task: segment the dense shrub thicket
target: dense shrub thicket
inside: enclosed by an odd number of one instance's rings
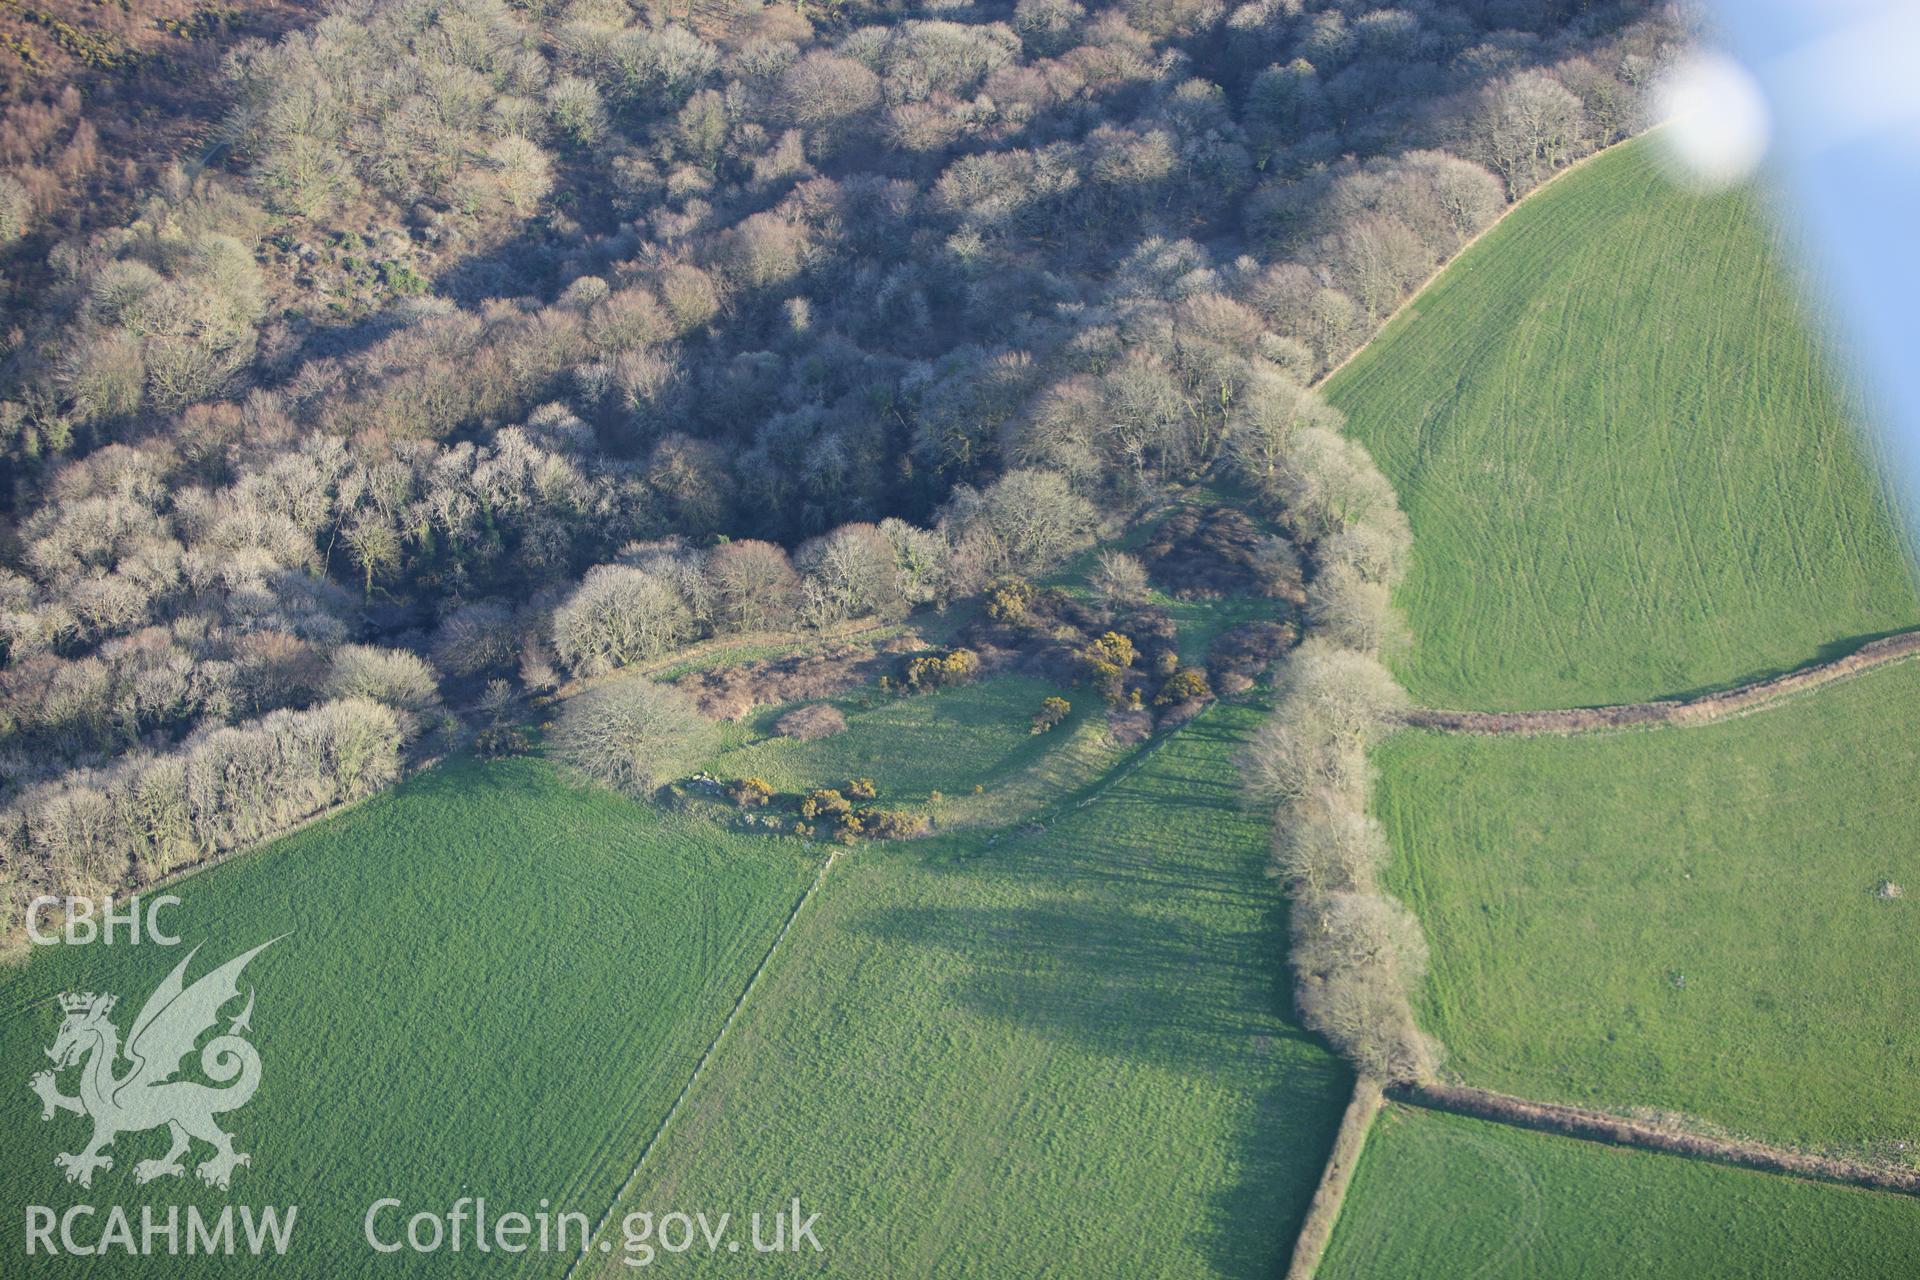
[[[163,182],[128,226],[53,250],[54,287],[7,344],[0,394],[9,537],[0,541],[0,880],[41,885],[71,878],[42,817],[128,761],[177,757],[217,734],[339,702],[385,707],[401,743],[496,679],[530,690],[649,659],[692,638],[884,615],[1045,568],[1159,485],[1229,469],[1268,495],[1318,565],[1309,606],[1323,632],[1360,651],[1394,640],[1385,591],[1405,559],[1405,530],[1387,486],[1308,389],[1433,268],[1554,167],[1639,127],[1639,93],[1682,34],[1666,9],[1632,2],[1365,6],[1319,1],[853,4],[814,19],[795,7],[344,0],[309,29],[232,53],[223,163]],[[0,187],[0,232],[34,216],[30,188]],[[95,869],[141,871],[144,845],[121,833]],[[1140,591],[1139,566],[1111,561],[1101,584],[1117,600]]]

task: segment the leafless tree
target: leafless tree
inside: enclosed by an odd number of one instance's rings
[[[1384,583],[1366,576],[1353,564],[1342,562],[1323,567],[1308,589],[1308,615],[1315,629],[1338,644],[1357,651],[1370,653],[1396,649],[1405,643],[1407,633],[1403,621],[1392,604],[1390,588]]]
[[[649,795],[690,764],[710,740],[711,727],[697,714],[690,699],[676,688],[633,676],[587,690],[565,701],[553,731],[552,748],[557,757],[584,775],[632,795]]]
[[[1148,576],[1146,570],[1137,557],[1120,551],[1110,549],[1100,553],[1090,582],[1097,599],[1116,604],[1134,604],[1145,600],[1148,593]]]
[[[710,555],[707,568],[718,595],[718,616],[721,627],[730,631],[746,631],[789,626],[797,616],[800,582],[783,550],[771,544],[751,539],[723,544]]]
[[[327,696],[338,699],[363,699],[385,705],[395,711],[404,734],[410,738],[440,709],[437,675],[425,660],[408,651],[364,645],[345,645],[333,653],[325,687]]]
[[[1488,164],[1503,178],[1512,199],[1524,194],[1554,170],[1579,153],[1585,143],[1585,120],[1580,100],[1548,72],[1529,70],[1510,76],[1485,92],[1470,128],[1473,141]]]
[[[982,492],[963,491],[950,506],[948,519],[958,527],[957,557],[978,582],[1005,575],[1030,576],[1090,542],[1097,515],[1089,502],[1073,492],[1063,475],[1043,470],[1019,470],[1008,473]]]

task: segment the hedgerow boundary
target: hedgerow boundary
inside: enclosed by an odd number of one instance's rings
[[[1355,1081],[1354,1091],[1306,1217],[1297,1233],[1286,1280],[1312,1280],[1329,1244],[1371,1126],[1382,1107],[1388,1082],[1362,1063]],[[1563,176],[1653,130],[1649,129],[1593,152],[1555,172],[1521,198],[1510,202],[1493,221],[1465,242],[1380,321],[1373,334],[1312,384],[1312,390],[1321,391],[1340,370],[1372,346],[1402,313],[1415,310],[1423,294],[1468,249],[1542,191],[1548,190]],[[1418,723],[1416,717],[1472,714],[1404,708],[1383,715],[1382,732]],[[1393,1019],[1413,1027],[1417,1020],[1404,989],[1391,996]],[[1362,874],[1355,888],[1378,896],[1378,887],[1371,874]],[[1286,823],[1290,806],[1283,802],[1276,813],[1277,823]],[[1298,939],[1291,942],[1297,953]]]
[[[1635,1148],[1770,1173],[1920,1197],[1920,1170],[1900,1168],[1805,1152],[1744,1139],[1710,1136],[1675,1126],[1655,1124],[1590,1109],[1528,1099],[1470,1086],[1405,1080],[1387,1086],[1386,1093],[1392,1100],[1433,1110],[1610,1145]]]
[[[600,1237],[621,1204],[635,1187],[648,1158],[670,1127],[716,1052],[736,1022],[806,906],[816,898],[828,879],[843,850],[836,847],[828,853],[811,884],[798,899],[761,961],[749,977],[714,1037],[703,1052],[654,1132],[639,1151],[627,1177],[618,1188],[563,1274],[563,1280],[571,1280],[581,1261],[591,1257],[594,1241]]]
[[[1316,390],[1323,390],[1339,372],[1370,348],[1385,330],[1405,312],[1417,310],[1416,304],[1427,289],[1465,253],[1497,228],[1518,210],[1568,175],[1636,140],[1656,133],[1665,125],[1656,123],[1637,133],[1631,133],[1607,145],[1598,147],[1552,173],[1519,198],[1512,200],[1485,226],[1459,245],[1453,254],[1439,264],[1396,306],[1381,319],[1370,337],[1329,368],[1310,385]]]
[[[1667,699],[1599,707],[1495,712],[1424,708],[1411,708],[1402,713],[1402,723],[1413,728],[1480,735],[1569,735],[1658,726],[1692,726],[1716,722],[1775,705],[1793,696],[1920,655],[1920,628],[1873,640],[1847,655],[1691,699]]]
[[[1370,1126],[1385,1100],[1580,1140],[1742,1168],[1750,1171],[1920,1197],[1920,1170],[1820,1154],[1742,1138],[1705,1134],[1679,1124],[1659,1123],[1433,1079],[1407,1078],[1381,1082],[1361,1077],[1297,1241],[1287,1280],[1311,1280],[1330,1240]],[[1399,713],[1400,724],[1409,728],[1476,735],[1571,735],[1705,725],[1777,707],[1790,699],[1920,655],[1920,628],[1876,639],[1843,656],[1698,697],[1602,707],[1503,712],[1408,708]]]
[[[1365,1065],[1359,1065],[1353,1095],[1342,1119],[1306,1217],[1294,1239],[1294,1250],[1286,1271],[1286,1280],[1311,1280],[1326,1253],[1367,1140],[1384,1100],[1385,1081]],[[1323,391],[1335,375],[1374,343],[1402,313],[1416,309],[1422,296],[1464,253],[1521,207],[1566,175],[1651,129],[1595,150],[1553,174],[1520,199],[1510,201],[1498,216],[1461,245],[1378,323],[1369,341],[1361,343],[1311,385],[1311,391]],[[1410,724],[1427,712],[1414,708],[1400,708],[1379,715],[1381,733]],[[1389,996],[1396,1008],[1392,1020],[1411,1028],[1418,1022],[1405,989]],[[1379,886],[1367,869],[1361,869],[1353,888],[1379,897]],[[1298,969],[1301,941],[1294,937],[1289,964]],[[1277,823],[1284,823],[1290,814],[1290,804],[1283,802],[1277,811]],[[1371,810],[1371,787],[1367,787],[1365,810]],[[1301,927],[1296,914],[1293,929]],[[1443,717],[1451,712],[1429,712]],[[1250,791],[1257,789],[1250,776]],[[1242,770],[1252,773],[1250,766],[1242,765]],[[1371,811],[1362,817],[1371,820]]]
[[[1364,1076],[1355,1080],[1353,1095],[1344,1114],[1321,1179],[1297,1235],[1286,1280],[1311,1280],[1328,1246],[1370,1129],[1385,1101],[1381,1082]]]

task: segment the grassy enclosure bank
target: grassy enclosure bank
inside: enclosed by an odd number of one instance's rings
[[[1920,662],[1877,670],[1746,717],[1714,725],[1567,738],[1494,738],[1407,732],[1381,748],[1377,809],[1396,851],[1388,882],[1419,913],[1434,953],[1421,1016],[1449,1045],[1451,1066],[1472,1083],[1532,1097],[1614,1109],[1639,1105],[1683,1112],[1768,1141],[1892,1154],[1891,1142],[1920,1143],[1920,1110],[1911,1087],[1920,1059],[1909,1029],[1920,992],[1920,871],[1913,788],[1920,757],[1912,727],[1920,708]]]
[[[1091,740],[1105,737],[1099,701],[1089,690],[1062,689],[1042,680],[1019,676],[999,676],[959,688],[893,698],[859,696],[838,700],[845,709],[847,731],[811,742],[771,735],[787,707],[764,708],[753,714],[750,731],[756,739],[719,755],[709,767],[721,780],[759,776],[777,791],[801,791],[818,786],[838,786],[853,777],[871,777],[887,801],[923,805],[934,792],[957,800],[970,794],[975,785],[996,790],[1042,768],[1066,741],[1085,746],[1092,757],[1103,759],[1113,753],[1097,751]],[[1065,695],[1078,703],[1069,718],[1047,734],[1034,734],[1029,724],[1047,696]]]
[[[1709,688],[1811,661],[1854,639],[1920,623],[1920,601],[1883,485],[1864,453],[1835,358],[1819,343],[1756,193],[1692,196],[1667,183],[1651,138],[1604,154],[1530,199],[1463,254],[1328,385],[1328,395],[1395,485],[1415,531],[1413,569],[1400,595],[1417,638],[1400,671],[1415,699],[1428,705],[1520,709],[1627,702]]]
[[[1320,1280],[1540,1280],[1895,1280],[1920,1270],[1920,1203],[1908,1197],[1833,1186],[1569,1139],[1433,1112],[1390,1105],[1375,1123],[1327,1257],[1318,1273]]]

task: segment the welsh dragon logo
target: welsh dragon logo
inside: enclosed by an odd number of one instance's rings
[[[213,1155],[195,1168],[202,1182],[227,1189],[234,1169],[251,1162],[213,1118],[242,1108],[258,1089],[261,1067],[258,1053],[242,1034],[249,1030],[255,995],[250,988],[242,1011],[199,1052],[200,1071],[222,1088],[175,1078],[200,1037],[218,1022],[220,1008],[239,996],[237,981],[244,966],[277,938],[234,959],[186,987],[183,980],[197,945],[154,991],[132,1023],[123,1051],[117,1027],[110,1018],[117,998],[109,994],[64,994],[59,998],[65,1017],[48,1055],[56,1070],[38,1072],[29,1084],[43,1101],[42,1120],[51,1120],[58,1110],[92,1118],[93,1137],[81,1152],[54,1157],[69,1181],[89,1188],[96,1169],[112,1170],[114,1160],[103,1152],[119,1135],[167,1126],[172,1144],[164,1157],[139,1161],[133,1172],[138,1183],[185,1174],[182,1162],[195,1138],[213,1147]],[[60,1094],[55,1073],[82,1063],[77,1097]],[[133,1065],[123,1074],[114,1074],[122,1056]]]

